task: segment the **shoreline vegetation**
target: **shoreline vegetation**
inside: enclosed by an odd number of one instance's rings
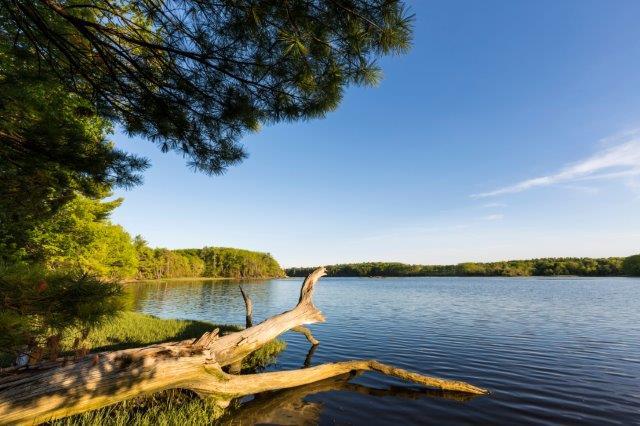
[[[271,254],[243,249],[223,247],[213,247],[178,249],[153,248],[139,235],[133,237],[121,226],[111,222],[110,215],[122,203],[122,199],[108,201],[77,195],[50,217],[35,226],[24,235],[25,242],[19,245],[0,243],[0,267],[30,267],[36,265],[48,271],[78,271],[113,282],[150,279],[194,277],[219,278],[272,278],[284,276],[284,271]],[[4,273],[0,269],[0,278]]]
[[[53,425],[120,424],[203,424],[216,420],[230,411],[210,401],[199,397],[192,392],[177,390],[170,390],[151,395],[142,396],[99,409],[75,415],[46,423]],[[105,322],[91,332],[86,341],[90,353],[142,347],[154,344],[198,338],[204,333],[219,328],[222,334],[238,331],[243,327],[232,325],[216,325],[205,321],[170,319],[163,319],[150,315],[136,312],[126,311]],[[286,343],[278,338],[263,346],[243,360],[242,371],[260,371],[273,362],[279,353],[286,349]],[[66,337],[61,343],[63,353],[71,356],[73,343],[71,338]],[[0,367],[7,367],[12,362],[11,358],[0,358]]]
[[[134,242],[138,259],[137,272],[133,278],[137,280],[162,279],[190,279],[194,278],[211,279],[256,279],[285,277],[284,271],[271,254],[235,248],[217,247],[207,247],[200,249],[179,249],[149,248],[141,238],[135,237]]]
[[[432,265],[406,264],[398,262],[368,262],[330,265],[326,267],[328,277],[515,277],[538,276],[570,276],[593,277],[640,276],[640,255],[624,257],[597,258],[547,258],[480,263],[468,262],[452,265]],[[288,277],[303,277],[309,274],[316,267],[293,267],[284,269]]]
[[[122,335],[123,328],[129,328],[132,335],[154,342],[165,339],[155,332],[156,325],[145,326],[145,322],[165,322],[157,318],[132,313],[115,315],[116,321],[126,316],[133,316],[122,325],[94,327],[92,348],[105,341],[109,346],[123,344],[125,348],[135,341],[135,348],[80,355],[74,354],[75,343],[70,347],[64,344],[71,336],[59,341],[63,357],[44,364],[34,364],[34,368],[45,368],[33,374],[26,369],[12,369],[1,391],[0,421],[9,423],[46,422],[67,417],[68,424],[74,424],[72,415],[91,416],[90,410],[110,409],[115,404],[123,404],[121,414],[127,418],[125,423],[150,424],[146,419],[163,424],[176,424],[181,420],[192,420],[192,409],[184,416],[178,413],[165,423],[166,416],[172,412],[172,407],[190,407],[187,403],[179,402],[185,390],[207,400],[199,403],[210,421],[218,416],[208,404],[212,400],[222,411],[248,396],[320,383],[327,379],[342,377],[358,372],[372,371],[426,387],[461,394],[468,398],[487,395],[489,390],[464,381],[428,376],[372,360],[352,360],[321,364],[292,370],[261,372],[284,347],[276,338],[289,330],[304,333],[313,347],[318,344],[303,325],[322,322],[326,319],[312,301],[315,284],[326,273],[322,266],[308,276],[300,288],[300,297],[294,308],[269,318],[256,325],[252,325],[252,303],[248,295],[242,292],[246,309],[246,329],[226,333],[220,328],[204,332],[199,338],[173,341],[186,332],[202,332],[203,322],[168,320],[167,324],[181,329],[171,342],[138,348],[141,338],[133,339],[126,335],[120,342],[109,339],[109,327]],[[174,390],[166,409],[154,397],[139,411],[133,405],[138,398]],[[113,419],[116,415],[108,412],[93,418],[82,417],[79,424],[100,423],[105,418]],[[45,399],[61,395],[68,401],[63,407],[58,400]],[[145,419],[136,416],[150,412],[153,417]],[[65,364],[64,356],[73,358],[72,364]]]
[[[380,58],[407,53],[412,46],[414,16],[403,0],[291,2],[282,8],[275,2],[53,0],[49,1],[4,1],[0,7],[0,186],[0,368],[0,399],[0,424],[30,424],[79,413],[52,424],[209,424],[222,415],[228,405],[246,396],[313,383],[359,371],[373,371],[426,386],[483,395],[488,391],[463,382],[430,377],[372,361],[343,361],[301,369],[252,374],[268,365],[285,346],[278,335],[325,319],[312,300],[313,285],[325,272],[324,268],[290,268],[286,273],[270,253],[223,247],[179,249],[154,248],[109,219],[124,199],[113,199],[113,192],[141,185],[150,159],[120,149],[110,136],[116,132],[126,138],[137,137],[204,175],[218,175],[247,158],[242,140],[265,125],[319,119],[337,108],[350,88],[376,86],[382,77]],[[296,307],[250,327],[252,303],[243,291],[248,327],[220,326],[199,321],[163,319],[131,311],[123,283],[151,280],[223,280],[280,278],[288,275],[299,277],[311,274],[301,288]],[[627,258],[591,259],[565,258],[434,266],[379,262],[330,266],[328,276],[622,276],[640,276],[640,255]],[[167,218],[178,233],[191,218],[180,209],[163,209],[162,205],[174,202],[168,190],[146,206],[137,220],[153,222],[155,216]],[[215,208],[225,209],[223,194],[213,194]],[[251,200],[251,194],[231,193],[231,197]],[[216,214],[207,214],[206,221],[220,221]]]

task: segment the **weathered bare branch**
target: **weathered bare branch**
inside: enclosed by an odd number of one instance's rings
[[[310,343],[314,346],[319,344],[320,342],[314,337],[309,328],[302,326],[296,326],[291,329],[291,331],[299,333],[304,335]]]
[[[249,296],[245,292],[241,286],[239,286],[245,305],[246,311],[246,328],[249,328],[253,326],[252,314],[253,312],[253,305],[252,301]]]

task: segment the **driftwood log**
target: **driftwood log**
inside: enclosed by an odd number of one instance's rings
[[[212,397],[222,406],[227,406],[232,399],[248,395],[306,385],[357,371],[373,371],[405,380],[432,388],[475,395],[487,394],[488,390],[463,382],[426,376],[370,360],[358,360],[324,364],[298,370],[241,375],[228,374],[222,368],[236,363],[282,333],[304,325],[324,321],[324,317],[312,300],[314,285],[326,273],[323,267],[310,274],[303,283],[298,303],[294,308],[241,331],[222,336],[216,330],[206,333],[201,338],[137,348],[89,355],[70,364],[50,363],[42,368],[10,372],[0,378],[0,424],[33,424],[95,409],[141,395],[169,389],[189,389],[203,397]]]
[[[253,303],[251,299],[240,285],[239,288],[245,304],[246,314],[246,328],[253,327]],[[316,339],[308,328],[301,325],[292,327],[290,331],[296,332],[304,335],[311,345],[315,346],[321,343]]]

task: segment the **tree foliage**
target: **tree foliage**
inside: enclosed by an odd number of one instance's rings
[[[44,357],[55,359],[59,354],[60,344],[63,334],[76,333],[78,339],[73,349],[80,349],[81,341],[87,336],[89,331],[121,308],[122,287],[114,283],[106,283],[78,270],[60,270],[52,272],[38,266],[15,265],[10,267],[0,267],[0,355],[8,355],[14,356],[23,353],[31,358],[29,362],[36,362]]]
[[[628,257],[624,259],[622,267],[624,274],[630,276],[640,276],[640,255],[634,255]]]
[[[67,90],[52,73],[47,71],[32,50],[14,43],[4,27],[6,22],[0,13],[0,250],[5,261],[21,256],[29,233],[34,227],[47,220],[78,194],[96,198],[113,186],[129,186],[140,182],[139,172],[147,166],[146,161],[116,149],[106,138],[111,128],[110,122],[98,116],[91,102]]]
[[[333,265],[326,268],[329,276],[352,276],[357,277],[380,276],[400,277],[405,276],[549,276],[566,275],[589,276],[617,276],[622,275],[623,259],[613,257],[611,258],[547,258],[527,260],[519,260],[485,263],[476,263],[470,262],[453,265],[412,265],[394,262],[377,262]],[[315,268],[309,267],[302,268],[290,268],[285,270],[288,276],[306,276]]]
[[[118,0],[0,0],[0,35],[18,50],[37,57],[39,67],[50,70],[65,88],[95,106],[99,116],[120,122],[129,133],[146,136],[160,144],[163,150],[177,150],[187,157],[192,166],[209,173],[218,173],[246,156],[238,141],[243,132],[256,130],[263,123],[321,117],[338,105],[345,87],[351,84],[372,85],[381,77],[375,60],[381,55],[405,52],[410,46],[412,20],[400,0],[319,0],[284,2],[277,0]]]
[[[181,250],[181,252],[196,252],[205,261],[205,267],[204,276],[211,277],[250,278],[267,278],[280,277],[284,276],[284,272],[278,263],[269,253],[265,253],[233,248],[219,247],[206,247],[202,249],[190,250]]]
[[[33,263],[41,263],[50,270],[71,268],[81,270],[96,276],[111,279],[120,279],[133,276],[137,269],[138,259],[130,236],[121,226],[112,224],[109,220],[110,213],[121,204],[122,198],[107,202],[78,196],[58,210],[51,218],[36,226],[30,234],[26,244],[24,260]]]
[[[176,278],[187,277],[201,277],[204,271],[204,262],[198,255],[187,253],[182,253],[178,251],[161,248],[151,249],[141,236],[136,236],[134,243],[139,261],[138,269],[135,278],[144,279]]]
[[[148,247],[146,243],[141,237],[137,235],[135,242],[139,263],[137,278],[142,279],[176,278],[183,277],[239,278],[271,278],[284,276],[284,272],[278,263],[270,254],[232,248],[206,247],[202,249],[186,249],[170,250],[162,248],[153,249]]]

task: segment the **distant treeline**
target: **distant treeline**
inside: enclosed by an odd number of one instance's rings
[[[377,277],[448,276],[553,276],[564,275],[587,276],[611,276],[640,275],[639,256],[632,256],[628,258],[613,257],[609,258],[548,258],[482,263],[462,263],[455,265],[415,265],[392,262],[373,262],[331,265],[327,267],[327,276],[340,277]],[[286,275],[293,277],[304,277],[316,268],[310,267],[286,268]]]
[[[172,250],[161,248],[149,248],[141,238],[137,237],[134,242],[138,256],[138,266],[136,278],[143,279],[175,278],[186,277],[237,278],[268,278],[284,276],[284,272],[278,263],[270,254],[240,249],[217,247],[207,247],[200,249],[182,249]]]

